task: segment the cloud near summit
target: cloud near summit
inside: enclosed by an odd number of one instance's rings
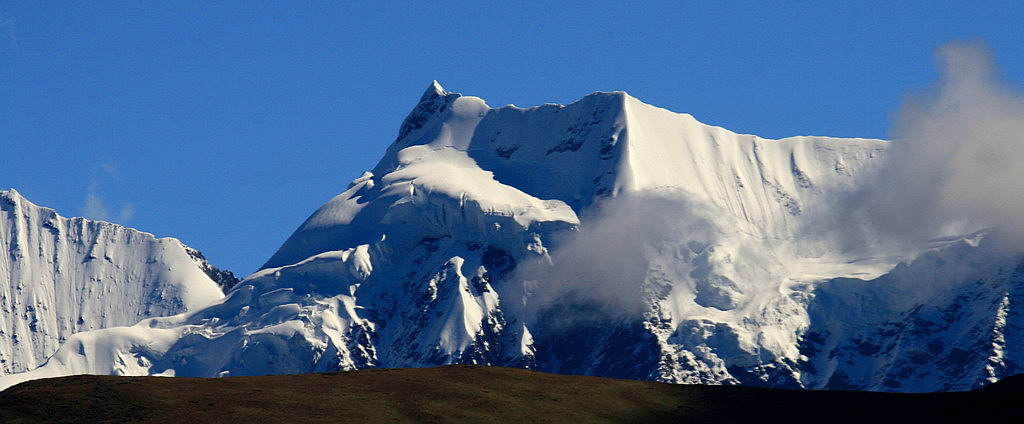
[[[983,42],[950,42],[939,48],[936,57],[942,76],[926,91],[908,95],[895,118],[892,144],[878,168],[856,190],[842,194],[837,202],[842,205],[841,222],[855,224],[830,227],[848,248],[859,249],[875,244],[905,244],[941,237],[964,235],[989,228],[1002,249],[1024,250],[1024,95],[999,79],[998,70],[990,50]]]

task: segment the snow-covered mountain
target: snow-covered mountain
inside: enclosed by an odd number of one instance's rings
[[[214,269],[194,250],[173,239],[157,239],[153,235],[105,222],[59,216],[54,210],[37,206],[13,190],[0,191],[0,252],[6,252],[0,258],[0,375],[23,372],[37,367],[74,333],[110,327],[132,325],[144,318],[177,314],[206,306],[223,296],[217,285],[204,273],[204,269]]]
[[[774,141],[706,125],[689,116],[650,106],[622,92],[590,94],[574,104],[492,108],[480,99],[447,92],[435,83],[428,88],[378,165],[312,214],[258,272],[246,278],[213,306],[170,317],[146,319],[131,327],[110,328],[72,335],[43,368],[0,379],[0,387],[29,378],[75,373],[198,376],[242,375],[468,363],[529,367],[545,371],[689,383],[740,383],[786,387],[921,391],[972,388],[1022,370],[1017,359],[1023,349],[1020,312],[1014,307],[1024,285],[1021,259],[992,254],[982,233],[851,254],[810,230],[819,227],[836,193],[850,189],[886,153],[887,141],[801,136]]]

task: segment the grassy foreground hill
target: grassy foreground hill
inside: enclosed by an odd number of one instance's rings
[[[183,423],[233,422],[252,423],[315,423],[326,422],[351,423],[750,423],[771,422],[800,423],[975,422],[1024,418],[1015,402],[1024,394],[1024,378],[1014,377],[975,392],[920,394],[895,394],[863,392],[778,390],[748,387],[681,385],[580,376],[564,376],[519,369],[464,365],[414,369],[375,369],[336,373],[209,379],[144,377],[76,376],[29,381],[0,392],[0,423]]]

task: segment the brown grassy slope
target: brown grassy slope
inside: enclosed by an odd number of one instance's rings
[[[449,366],[436,368],[367,370],[340,373],[209,379],[141,377],[77,376],[30,381],[0,393],[0,423],[99,423],[103,422],[190,423],[224,422],[263,423],[281,422],[398,423],[642,423],[755,423],[759,422],[820,423],[947,422],[971,422],[999,418],[998,414],[1018,412],[1011,401],[1024,393],[1018,381],[1002,383],[978,392],[915,395],[850,392],[772,390],[747,387],[691,386],[577,376],[562,376],[518,369],[477,366]]]

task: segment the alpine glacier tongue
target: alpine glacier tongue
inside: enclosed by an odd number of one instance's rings
[[[59,345],[75,333],[109,327],[131,325],[144,318],[171,315],[207,306],[222,296],[220,289],[202,270],[210,266],[195,252],[173,239],[158,239],[149,234],[105,222],[76,218],[63,218],[51,209],[35,206],[14,190],[0,191],[0,251],[6,252],[0,260],[0,374],[19,373],[35,368],[56,351]]]
[[[991,259],[979,234],[856,258],[803,231],[829,204],[830,195],[852,186],[887,149],[886,141],[802,136],[774,141],[706,125],[689,116],[651,106],[620,92],[590,94],[573,104],[492,108],[479,98],[447,92],[434,81],[407,117],[380,162],[312,214],[264,265],[212,306],[170,317],[146,319],[135,325],[73,334],[44,367],[0,380],[0,386],[26,379],[76,372],[192,376],[237,375],[469,363],[529,367],[547,371],[690,383],[739,383],[791,387],[919,391],[973,388],[1021,370],[1021,312],[1013,308],[1024,281],[1019,258]]]

